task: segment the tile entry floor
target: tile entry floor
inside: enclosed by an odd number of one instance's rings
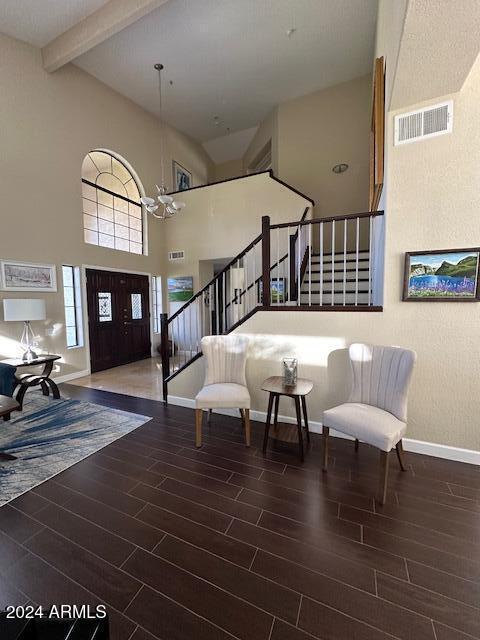
[[[193,410],[65,384],[63,394],[151,415],[153,420],[0,509],[0,608],[8,604],[106,603],[110,615],[112,640],[394,640],[467,640],[480,637],[480,468],[407,453],[408,472],[401,474],[392,455],[388,502],[383,508],[374,504],[373,495],[377,485],[377,452],[362,444],[356,455],[352,442],[333,439],[329,473],[320,473],[320,440],[316,435],[303,466],[294,452],[270,452],[265,459],[260,452],[263,425],[253,423],[252,448],[244,448],[239,419],[216,415],[204,431],[204,447],[195,450]]]

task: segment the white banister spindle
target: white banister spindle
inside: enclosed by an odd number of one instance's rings
[[[308,226],[309,230],[308,247],[308,261],[309,283],[309,306],[313,305],[312,304],[312,293],[311,289],[312,285],[312,226],[310,223]]]
[[[277,226],[276,242],[277,240],[277,259],[276,266],[277,288],[277,304],[280,304],[280,296],[278,295],[280,290],[280,230]]]
[[[332,232],[331,263],[331,305],[334,306],[335,302],[335,283],[334,279],[335,275],[335,219],[332,222]]]
[[[359,305],[358,304],[358,300],[359,278],[359,249],[360,227],[360,218],[356,217],[356,249],[355,282],[355,306]]]
[[[368,270],[368,306],[372,305],[371,304],[371,266],[372,248],[373,216],[369,216],[369,241]]]
[[[343,272],[343,306],[347,305],[346,304],[346,278],[347,268],[346,264],[347,248],[347,221],[345,218],[344,223],[344,249]]]
[[[323,306],[324,271],[324,224],[322,221],[319,225],[320,229],[319,234],[320,266],[320,293],[319,300],[320,306]]]

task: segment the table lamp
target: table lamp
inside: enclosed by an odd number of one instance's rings
[[[25,361],[30,362],[38,357],[36,353],[32,350],[34,334],[30,325],[31,321],[46,320],[46,312],[45,301],[42,299],[25,299],[16,298],[12,299],[3,299],[4,321],[24,321],[24,326],[22,336],[20,342],[24,351],[22,358]]]

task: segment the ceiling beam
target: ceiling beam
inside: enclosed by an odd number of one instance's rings
[[[167,2],[169,0],[109,0],[105,5],[76,24],[42,48],[43,67],[50,72],[54,72],[120,31]]]

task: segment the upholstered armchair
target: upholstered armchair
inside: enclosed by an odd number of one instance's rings
[[[250,396],[246,384],[245,373],[248,341],[245,337],[233,334],[218,336],[207,336],[201,339],[202,352],[206,359],[206,372],[204,386],[197,395],[195,400],[196,412],[196,446],[200,448],[202,441],[202,433],[203,411],[218,408],[234,408],[239,409],[244,426],[246,446],[250,446]]]
[[[331,428],[355,438],[355,448],[357,452],[359,441],[375,446],[380,450],[379,503],[384,504],[386,498],[389,462],[389,452],[395,447],[401,470],[405,471],[402,440],[407,428],[407,393],[416,357],[415,352],[401,348],[361,344],[352,344],[349,349],[349,355],[353,379],[351,392],[348,402],[323,412],[323,470],[327,471],[329,429]]]

